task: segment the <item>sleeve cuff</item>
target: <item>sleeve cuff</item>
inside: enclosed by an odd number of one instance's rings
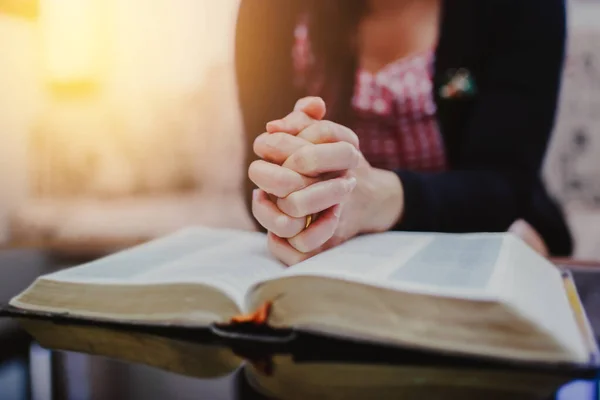
[[[426,204],[426,198],[422,180],[419,174],[410,171],[402,170],[394,171],[400,179],[403,187],[404,197],[404,202],[402,215],[398,223],[391,229],[401,231],[430,231],[433,227],[432,210]]]

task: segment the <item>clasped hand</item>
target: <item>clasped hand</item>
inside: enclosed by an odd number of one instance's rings
[[[374,168],[367,162],[360,151],[358,137],[351,129],[324,119],[325,105],[322,99],[312,97],[299,100],[292,112],[283,118],[267,123],[267,130],[254,141],[254,151],[261,158],[250,165],[248,173],[250,178],[258,188],[253,191],[252,212],[257,221],[268,231],[268,246],[273,255],[287,265],[292,265],[361,233],[384,231],[390,228],[398,219],[402,211],[402,189],[400,181],[395,173]],[[309,227],[305,228],[307,216],[318,213],[318,217]]]

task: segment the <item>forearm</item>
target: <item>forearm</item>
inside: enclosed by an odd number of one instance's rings
[[[404,185],[403,217],[393,229],[412,231],[463,232],[492,231],[504,231],[520,216],[524,203],[530,196],[532,182],[517,172],[484,170],[459,170],[436,173],[422,173],[402,170],[395,172]]]

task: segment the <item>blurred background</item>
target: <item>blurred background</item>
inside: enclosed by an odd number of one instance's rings
[[[14,249],[33,246],[68,255],[95,255],[157,236],[191,224],[251,229],[252,225],[242,202],[241,183],[243,178],[241,130],[233,71],[233,36],[238,0],[0,0],[0,246],[13,249],[0,253],[0,303],[5,302],[41,274],[62,266],[43,253]],[[543,172],[550,191],[563,205],[576,241],[575,257],[600,261],[600,51],[600,0],[568,0],[569,37],[562,92],[554,134]],[[83,376],[91,371],[100,378],[92,393],[110,390],[109,383],[132,381],[130,389],[160,395],[170,387],[193,393],[183,377],[160,378],[155,371],[116,368],[109,374],[106,360],[85,361],[81,355],[65,356],[65,368],[80,391],[72,398],[92,398]],[[45,384],[28,365],[49,365],[50,354],[17,335],[15,325],[3,320],[0,325],[0,384],[4,398],[24,398],[28,379]],[[3,357],[2,351],[22,355]],[[600,305],[600,296],[588,299]],[[210,383],[205,390],[218,392]]]
[[[238,1],[160,0],[0,0],[0,234],[2,243],[13,245],[31,243],[56,247],[63,251],[86,248],[93,249],[128,243],[166,233],[190,223],[246,228],[250,225],[239,191],[242,174],[242,145],[232,66],[233,33]]]
[[[243,177],[241,132],[233,72],[233,37],[237,0],[0,0],[0,240],[6,247],[33,243],[66,252],[103,249],[122,246],[169,232],[190,223],[248,229],[252,228],[241,198],[240,184]],[[564,205],[575,238],[577,258],[600,259],[600,54],[600,1],[568,0],[569,35],[568,52],[557,123],[543,173],[551,191]]]

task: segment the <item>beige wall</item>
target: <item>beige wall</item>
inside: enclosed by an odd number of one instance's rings
[[[157,162],[164,156],[160,151],[177,144],[188,152],[195,178],[209,192],[229,191],[236,188],[242,178],[239,115],[234,99],[235,89],[231,68],[234,21],[237,0],[127,0],[107,0],[110,16],[106,38],[110,44],[105,89],[97,105],[116,112],[124,122],[123,133],[100,127],[93,138],[92,129],[83,120],[81,132],[76,132],[68,142],[78,155],[87,143],[106,161],[102,175],[89,178],[92,189],[104,194],[127,192],[133,174],[123,159],[111,158],[111,137],[129,140],[137,152],[150,154],[140,179],[156,184],[168,179],[168,167],[176,165]],[[551,191],[566,204],[570,222],[578,241],[578,255],[585,257],[600,257],[600,246],[594,238],[600,235],[600,208],[593,200],[600,195],[600,117],[594,105],[600,102],[600,76],[590,80],[586,59],[592,60],[592,70],[600,70],[600,3],[570,0],[569,54],[556,131],[544,172]],[[0,16],[0,197],[0,242],[5,237],[7,213],[27,198],[26,154],[28,133],[32,124],[43,114],[55,115],[42,93],[39,76],[39,34],[34,23]],[[589,141],[587,151],[579,156],[573,153],[574,131],[585,128]],[[220,202],[216,197],[202,213],[209,216],[217,212]],[[576,176],[585,184],[582,190],[569,189],[569,182]],[[572,161],[567,175],[560,162],[566,157]],[[232,214],[241,219],[239,210]],[[30,220],[39,219],[34,212]],[[138,220],[146,220],[145,213]],[[129,215],[127,209],[120,215]],[[211,218],[211,224],[219,223]]]
[[[26,178],[26,136],[36,110],[40,103],[40,95],[36,77],[37,54],[36,49],[36,33],[32,24],[21,20],[8,18],[0,15],[0,83],[0,240],[4,240],[6,233],[6,216],[8,211],[24,199],[27,185]]]
[[[73,153],[81,152],[92,139],[96,141],[99,155],[105,159],[108,167],[105,176],[97,177],[96,187],[107,192],[123,190],[129,183],[126,168],[119,168],[123,160],[109,158],[111,135],[120,135],[139,146],[129,146],[141,150],[158,151],[178,133],[187,142],[181,146],[189,149],[195,146],[200,153],[215,145],[214,133],[207,128],[218,130],[219,121],[229,135],[239,135],[233,99],[234,89],[230,70],[215,75],[214,68],[229,69],[232,57],[232,31],[236,8],[236,0],[204,1],[192,0],[111,0],[105,3],[111,17],[106,22],[105,40],[109,44],[106,63],[109,67],[102,96],[91,107],[101,111],[89,118],[95,122],[102,120],[102,112],[113,113],[128,133],[102,132],[110,129],[85,126],[85,119],[78,125],[82,127],[69,138],[63,138],[73,149]],[[0,241],[6,237],[6,214],[27,198],[27,140],[32,126],[42,118],[46,119],[70,112],[50,103],[42,91],[40,33],[35,22],[0,15],[0,163]],[[160,181],[169,165],[162,169],[154,159],[163,156],[160,152],[149,156],[145,181]],[[210,180],[216,177],[206,174],[203,168],[210,161],[203,157],[198,160],[195,172],[199,179]],[[215,115],[216,104],[233,111],[224,118],[213,119],[213,126],[206,119],[207,114]],[[234,186],[239,178],[235,173],[225,176]],[[232,157],[242,150],[234,146]],[[65,123],[60,119],[55,125],[62,127]],[[215,165],[223,167],[223,161],[217,160]],[[224,141],[230,141],[231,136],[223,136]],[[68,121],[70,127],[78,122]]]

